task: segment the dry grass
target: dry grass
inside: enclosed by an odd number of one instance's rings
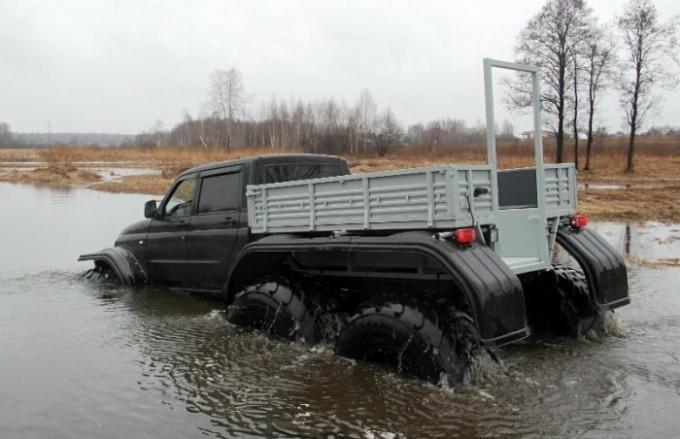
[[[15,149],[9,148],[0,148],[0,163],[5,162],[23,162],[36,161],[38,157],[36,149],[28,148]]]
[[[612,190],[580,190],[578,194],[579,204],[579,209],[591,217],[597,219],[624,220],[658,220],[668,222],[678,222],[680,218],[680,186],[671,186],[660,189],[656,188],[643,188]]]
[[[220,149],[188,148],[124,148],[102,147],[75,147],[63,145],[57,145],[46,149],[0,149],[0,162],[7,161],[41,161],[49,163],[104,162],[124,166],[147,167],[182,166],[191,167],[206,163],[237,159],[243,157],[276,153],[290,153],[301,152],[302,148],[260,148],[240,149],[229,151]]]
[[[675,267],[680,267],[680,258],[663,258],[656,260],[651,260],[639,258],[627,257],[628,261],[642,267],[656,269],[660,268]]]
[[[156,195],[163,195],[172,183],[174,178],[155,174],[153,175],[142,175],[126,176],[118,180],[105,182],[90,186],[91,189],[115,193],[138,193]]]
[[[284,149],[259,148],[228,151],[213,149],[189,148],[184,149],[172,148],[151,149],[135,148],[90,148],[60,146],[45,150],[14,150],[0,149],[0,165],[4,162],[41,161],[47,166],[31,172],[10,171],[3,174],[0,166],[0,180],[56,186],[87,186],[98,191],[163,194],[177,174],[191,167],[207,163],[256,155],[302,152],[298,148]],[[661,189],[638,187],[626,190],[591,190],[579,191],[581,209],[595,219],[632,220],[645,220],[652,219],[674,222],[680,221],[680,138],[650,138],[642,137],[639,142],[635,173],[624,174],[625,152],[625,138],[600,139],[595,145],[591,171],[578,171],[579,182],[635,184],[662,183],[669,186]],[[447,148],[406,149],[393,152],[386,156],[346,156],[353,173],[371,172],[448,163],[486,163],[485,148],[482,144],[468,144]],[[162,175],[143,175],[129,176],[110,182],[101,182],[97,174],[76,168],[91,165],[83,162],[97,162],[97,165],[149,167],[161,169]],[[509,168],[527,166],[533,163],[531,148],[525,141],[500,142],[498,146],[499,168]],[[551,162],[554,155],[554,144],[546,140],[545,154],[546,162]],[[571,160],[571,147],[566,145],[566,161]]]
[[[14,170],[4,173],[0,173],[0,181],[29,184],[34,184],[42,186],[46,186],[64,188],[76,186],[88,186],[94,183],[101,181],[101,176],[94,172],[83,169],[71,168],[64,168],[43,167],[28,171],[22,171]]]
[[[79,162],[99,162],[114,163],[118,166],[127,166],[169,168],[169,175],[174,170],[181,170],[201,164],[255,155],[301,152],[301,148],[253,148],[228,151],[219,149],[189,148],[100,148],[57,145],[49,149],[0,149],[0,163],[4,161],[41,161],[51,164],[71,164]],[[445,147],[404,149],[395,151],[383,157],[374,156],[345,156],[358,171],[366,170],[395,169],[402,167],[425,166],[437,163],[484,163],[486,159],[486,149],[483,143],[471,143]],[[625,176],[633,178],[640,175],[654,175],[658,172],[677,171],[680,160],[680,138],[668,137],[652,138],[643,136],[638,139],[638,153],[635,174]],[[583,174],[593,178],[623,175],[625,161],[626,139],[621,138],[596,139],[592,161],[593,170]],[[534,161],[532,145],[524,140],[498,142],[499,168],[518,167],[529,165]],[[555,145],[551,139],[544,139],[544,160],[548,163],[553,162]],[[565,147],[565,161],[572,161],[572,149],[568,141]],[[582,151],[581,164],[584,158]]]

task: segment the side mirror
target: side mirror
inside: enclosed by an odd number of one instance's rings
[[[157,204],[156,200],[150,200],[145,203],[144,208],[144,214],[145,218],[155,218],[157,214]]]

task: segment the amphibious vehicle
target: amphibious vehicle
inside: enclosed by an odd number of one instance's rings
[[[144,220],[125,228],[111,248],[79,257],[95,263],[90,276],[110,278],[129,286],[155,281],[192,292],[219,295],[227,302],[227,318],[238,325],[262,329],[273,335],[310,342],[331,341],[339,355],[394,365],[407,373],[437,382],[443,375],[452,380],[463,380],[473,352],[481,347],[494,348],[529,336],[529,325],[546,326],[575,335],[591,330],[602,331],[604,313],[629,303],[626,268],[620,255],[599,235],[587,227],[587,217],[578,214],[574,164],[543,164],[541,135],[534,138],[536,167],[497,170],[491,81],[493,68],[518,70],[532,76],[535,132],[541,132],[538,80],[535,67],[485,59],[488,164],[484,165],[445,164],[431,167],[352,175],[344,159],[326,155],[298,154],[264,156],[206,165],[182,172],[159,204],[152,200],[145,204]],[[573,267],[554,264],[556,247],[573,258]]]

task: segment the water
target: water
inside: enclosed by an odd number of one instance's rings
[[[0,245],[0,438],[46,438],[331,437],[383,438],[470,437],[675,437],[680,426],[677,414],[680,406],[680,299],[677,292],[680,268],[669,266],[651,268],[644,261],[677,258],[680,225],[603,223],[593,225],[631,257],[630,281],[633,304],[616,312],[622,336],[597,342],[541,336],[504,348],[499,353],[505,368],[496,367],[483,384],[446,389],[404,378],[376,366],[356,363],[335,356],[330,348],[273,341],[261,335],[240,332],[224,321],[221,302],[151,287],[136,289],[94,286],[79,277],[85,266],[76,262],[77,254],[110,245],[121,228],[141,217],[146,196],[99,193],[83,189],[66,191],[0,183]]]
[[[578,189],[591,190],[615,190],[624,189],[628,190],[633,189],[660,189],[674,187],[674,183],[651,183],[647,182],[633,183],[587,183],[578,183]]]

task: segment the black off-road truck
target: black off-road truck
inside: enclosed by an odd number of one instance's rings
[[[590,330],[603,331],[603,313],[629,303],[626,269],[621,256],[587,225],[587,218],[577,214],[575,170],[572,164],[543,165],[541,137],[535,139],[536,167],[497,171],[494,133],[491,128],[487,142],[489,159],[487,165],[448,165],[366,174],[351,175],[346,162],[337,156],[297,154],[265,156],[201,166],[181,173],[159,205],[153,200],[145,204],[145,220],[125,228],[111,248],[79,257],[95,263],[88,276],[109,278],[125,285],[159,282],[191,292],[221,295],[228,305],[227,318],[238,325],[258,328],[277,336],[310,342],[331,341],[340,355],[395,365],[407,373],[435,381],[444,376],[455,381],[464,379],[471,353],[480,347],[497,347],[529,336],[528,323],[578,335]],[[535,68],[485,59],[487,87],[487,126],[494,127],[490,80],[492,67],[517,69],[533,74],[535,96],[539,96]],[[574,267],[554,264],[555,249],[559,247],[574,259]],[[535,127],[541,127],[540,112],[535,111]]]

